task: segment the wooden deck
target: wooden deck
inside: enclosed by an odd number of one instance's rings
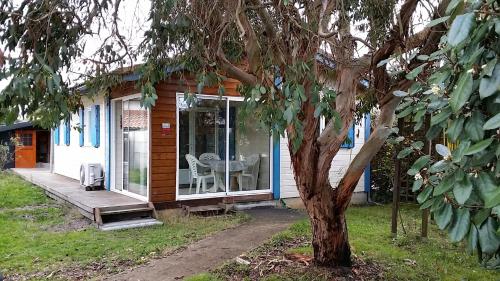
[[[75,207],[85,216],[95,222],[96,220],[96,210],[117,207],[115,208],[127,207],[134,208],[148,203],[146,202],[117,193],[108,191],[86,191],[80,186],[78,181],[67,177],[51,173],[48,169],[42,168],[26,169],[16,168],[11,170],[28,181],[44,189],[47,195],[55,199],[69,204]]]

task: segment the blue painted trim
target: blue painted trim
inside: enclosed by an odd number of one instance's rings
[[[111,165],[111,102],[109,97],[107,97],[105,101],[106,105],[105,118],[105,128],[107,128],[107,143],[105,147],[106,158],[105,165],[105,182],[106,188],[109,192],[110,190],[111,168],[110,163]]]
[[[97,149],[100,145],[100,105],[96,105],[96,141],[95,146]]]
[[[368,198],[370,198],[369,195],[371,192],[371,167],[369,163],[365,168],[364,175],[364,189],[367,194],[368,194]],[[365,125],[365,133],[364,138],[365,136],[365,142],[367,141],[370,136],[371,132],[371,120],[370,113],[366,113],[364,121],[365,121],[364,127]]]
[[[55,128],[54,129],[54,144],[56,145],[60,145],[60,126],[59,126]]]
[[[80,128],[79,137],[79,146],[82,147],[84,146],[84,129],[85,125],[84,118],[85,111],[82,107],[79,111]]]
[[[349,130],[347,136],[347,138],[341,146],[341,148],[347,148],[349,149],[354,148],[355,144],[355,124],[353,124],[351,128]]]
[[[275,200],[279,199],[280,197],[280,138],[278,134],[278,137],[273,137],[273,196]]]
[[[68,146],[70,145],[71,129],[70,119],[68,119],[64,124],[64,141],[66,146]]]

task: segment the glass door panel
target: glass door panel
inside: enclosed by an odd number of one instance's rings
[[[178,97],[179,119],[179,195],[186,195],[225,192],[226,188],[226,179],[225,175],[226,167],[225,154],[226,148],[226,135],[225,131],[226,123],[226,99],[208,99],[198,98],[192,104],[188,104],[183,97]]]
[[[122,124],[123,158],[122,162],[123,170],[123,190],[138,195],[146,197],[148,185],[148,163],[149,165],[148,152],[149,148],[148,113],[147,109],[142,107],[139,98],[132,99],[123,101],[122,112]]]
[[[114,110],[113,114],[114,126],[114,133],[113,131],[115,141],[114,143],[115,147],[114,154],[114,169],[115,173],[114,180],[114,189],[119,191],[123,190],[123,156],[124,156],[123,152],[124,148],[123,141],[122,115],[122,100],[118,100],[114,102]]]
[[[268,130],[260,125],[259,121],[252,115],[241,116],[241,108],[242,102],[238,101],[229,101],[229,145],[228,147],[231,158],[229,175],[230,181],[230,187],[229,191],[234,192],[245,191],[266,190],[270,189],[270,164],[270,134]]]

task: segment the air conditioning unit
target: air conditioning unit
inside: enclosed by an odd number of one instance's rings
[[[100,189],[102,188],[104,179],[102,167],[99,163],[83,163],[80,168],[80,185],[86,189],[87,191]]]

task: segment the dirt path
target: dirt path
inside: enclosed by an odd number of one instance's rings
[[[275,234],[285,229],[291,224],[303,216],[295,211],[283,209],[255,209],[247,212],[254,218],[251,221],[235,228],[224,230],[204,239],[190,245],[184,250],[161,259],[154,260],[146,265],[128,270],[117,275],[106,278],[105,280],[122,280],[145,281],[152,280],[156,281],[163,280],[179,280],[200,273],[205,272],[220,265],[225,261],[237,257],[242,253],[256,247]]]

